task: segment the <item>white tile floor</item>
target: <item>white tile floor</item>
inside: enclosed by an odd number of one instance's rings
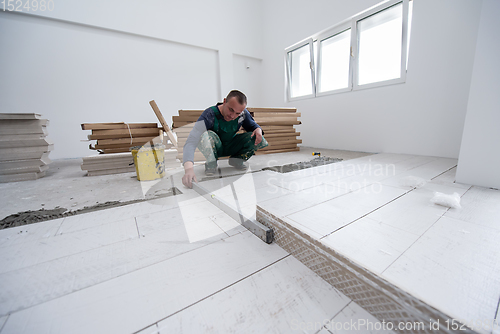
[[[183,188],[184,194],[0,231],[0,285],[0,333],[115,333],[270,332],[344,333],[333,326],[349,319],[377,320],[276,246],[265,244],[191,191]],[[286,174],[267,171],[248,174],[203,182],[204,186],[229,199],[232,193],[225,187],[233,181],[239,199],[246,201],[248,209],[257,204],[401,288],[452,317],[469,321],[496,319],[500,297],[500,261],[497,255],[500,249],[500,191],[453,183],[456,160],[395,154],[381,154],[362,157],[337,164]],[[462,209],[450,209],[430,203],[434,191],[460,194]],[[412,176],[428,182],[420,188],[411,187]],[[173,176],[174,181],[179,185],[179,176]],[[365,328],[358,333],[370,333]]]
[[[500,298],[500,245],[499,241],[500,219],[500,191],[496,190],[454,183],[456,159],[388,154],[382,154],[341,162],[325,173],[325,169],[306,176],[297,172],[278,177],[277,186],[292,192],[271,199],[257,200],[260,206],[339,252],[455,319],[461,319],[468,323],[476,320],[495,321]],[[454,209],[437,205],[430,202],[435,192],[450,194],[457,192],[461,197],[462,209]],[[417,188],[410,184],[423,180],[426,184]],[[490,333],[489,329],[478,332]]]
[[[275,244],[267,245],[202,198],[188,191],[183,195],[166,198],[8,229],[0,231],[0,249],[4,255],[0,260],[0,333],[189,333],[232,332],[317,333],[323,325],[355,304]],[[371,319],[369,314],[360,309],[361,317]]]

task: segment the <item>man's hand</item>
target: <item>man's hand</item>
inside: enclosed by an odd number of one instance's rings
[[[186,187],[191,188],[192,188],[192,181],[198,182],[196,178],[196,176],[194,170],[193,162],[189,161],[186,161],[184,164],[185,174],[182,179],[182,182]]]
[[[255,141],[255,145],[258,145],[262,140],[262,129],[258,127],[258,128],[255,129],[252,134],[251,137],[256,137]]]

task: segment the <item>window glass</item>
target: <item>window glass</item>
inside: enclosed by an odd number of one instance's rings
[[[310,46],[307,44],[299,48],[288,53],[289,69],[290,73],[291,89],[290,93],[291,97],[298,97],[312,94],[312,79],[310,63],[311,63]]]
[[[319,80],[319,92],[330,91],[349,87],[349,73],[350,51],[350,29],[345,31],[321,41],[320,67]]]
[[[387,9],[370,16],[357,22],[358,42],[358,85],[362,85],[377,82],[398,78],[401,76],[402,29],[402,15],[403,9],[402,2]]]

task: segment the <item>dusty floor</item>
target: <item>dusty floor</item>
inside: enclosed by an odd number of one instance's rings
[[[7,183],[0,183],[0,200],[3,204],[0,208],[0,220],[10,215],[30,210],[34,211],[42,209],[49,210],[64,208],[68,211],[82,210],[86,207],[94,207],[109,202],[129,202],[137,200],[152,199],[168,195],[172,192],[172,188],[176,188],[182,192],[185,188],[182,184],[181,179],[184,172],[182,168],[168,170],[165,177],[159,181],[138,182],[135,172],[103,176],[87,177],[85,172],[80,169],[81,159],[68,159],[66,160],[55,160],[50,166],[45,177],[34,181]],[[263,168],[278,165],[283,165],[303,161],[313,160],[312,152],[319,151],[324,156],[346,160],[369,155],[369,153],[335,150],[317,149],[302,147],[300,152],[283,153],[268,155],[260,155],[252,157],[249,161],[251,171],[257,171]],[[243,174],[227,165],[227,160],[220,160],[219,166],[223,176],[239,174]],[[199,182],[205,178],[202,166],[197,166],[196,171]]]

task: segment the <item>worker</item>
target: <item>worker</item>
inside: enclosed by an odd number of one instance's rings
[[[192,188],[192,182],[197,180],[194,171],[194,154],[197,146],[205,157],[205,175],[210,176],[215,174],[217,170],[217,160],[221,157],[229,156],[229,165],[239,170],[245,170],[249,167],[246,161],[258,150],[269,145],[263,136],[263,132],[261,128],[254,120],[246,108],[248,98],[241,92],[233,89],[222,102],[208,108],[202,113],[189,135],[183,149],[183,164],[185,172],[182,181],[185,186]],[[248,132],[236,134],[241,127]]]

